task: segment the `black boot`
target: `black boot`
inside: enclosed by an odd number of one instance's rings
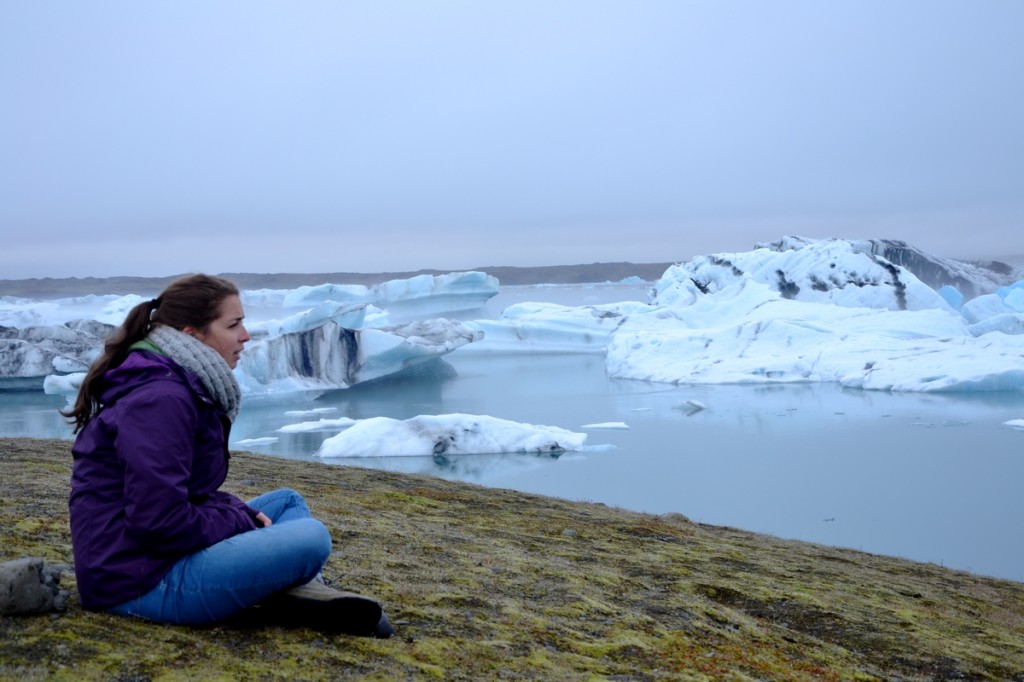
[[[260,604],[260,609],[270,622],[289,627],[306,627],[323,631],[363,636],[390,637],[394,632],[378,601],[355,593],[333,589],[317,579],[272,596]]]
[[[373,637],[383,639],[389,638],[395,634],[395,629],[386,614],[382,613],[379,621],[373,633]]]

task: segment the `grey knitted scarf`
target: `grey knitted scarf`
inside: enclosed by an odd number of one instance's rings
[[[149,333],[147,339],[162,350],[166,355],[187,370],[196,374],[213,399],[226,413],[229,420],[233,423],[240,409],[241,393],[239,385],[227,363],[213,348],[185,333],[163,324],[156,324]]]

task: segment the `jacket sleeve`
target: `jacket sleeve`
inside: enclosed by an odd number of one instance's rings
[[[249,517],[254,520],[256,527],[260,526],[260,523],[255,521],[259,511],[251,507],[243,501],[235,496],[224,491],[218,490],[211,494],[211,498],[216,498],[223,501],[223,502],[243,511]]]
[[[235,504],[236,498],[225,493],[206,495],[196,502],[190,499],[188,484],[195,457],[195,436],[200,416],[192,398],[185,388],[170,382],[161,382],[162,390],[139,390],[132,396],[121,418],[115,443],[118,454],[125,466],[124,501],[126,532],[135,542],[163,553],[186,554],[198,551],[229,537],[255,528],[256,524],[245,504]]]

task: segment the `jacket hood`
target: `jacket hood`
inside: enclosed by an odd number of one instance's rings
[[[146,350],[133,350],[119,366],[105,373],[99,401],[105,405],[110,405],[140,386],[157,381],[185,381],[193,391],[205,402],[211,401],[197,376],[183,368],[167,356]]]

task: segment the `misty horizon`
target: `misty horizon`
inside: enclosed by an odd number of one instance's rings
[[[331,271],[325,270],[303,269],[272,271],[243,269],[230,271],[206,273],[230,279],[232,276],[253,277],[311,277],[321,275],[350,275],[366,281],[381,281],[393,278],[400,278],[420,274],[439,274],[468,271],[534,271],[549,272],[577,268],[590,268],[597,270],[607,266],[629,266],[649,270],[654,266],[684,263],[696,257],[728,252],[716,251],[702,254],[694,254],[692,258],[678,260],[637,262],[626,260],[514,265],[508,264],[479,265],[462,268],[447,268],[428,266],[407,269],[385,270],[337,270]],[[201,271],[195,270],[182,270],[158,274],[151,274],[123,272],[103,275],[48,275],[24,277],[0,277],[0,282],[83,280],[111,280],[124,279],[171,280],[177,277]],[[1024,252],[1020,253],[972,258],[968,258],[932,253],[933,255],[969,263],[1000,262],[1024,271]],[[528,284],[552,283],[527,275]],[[594,280],[574,280],[578,282],[597,282],[610,280],[598,279]]]

